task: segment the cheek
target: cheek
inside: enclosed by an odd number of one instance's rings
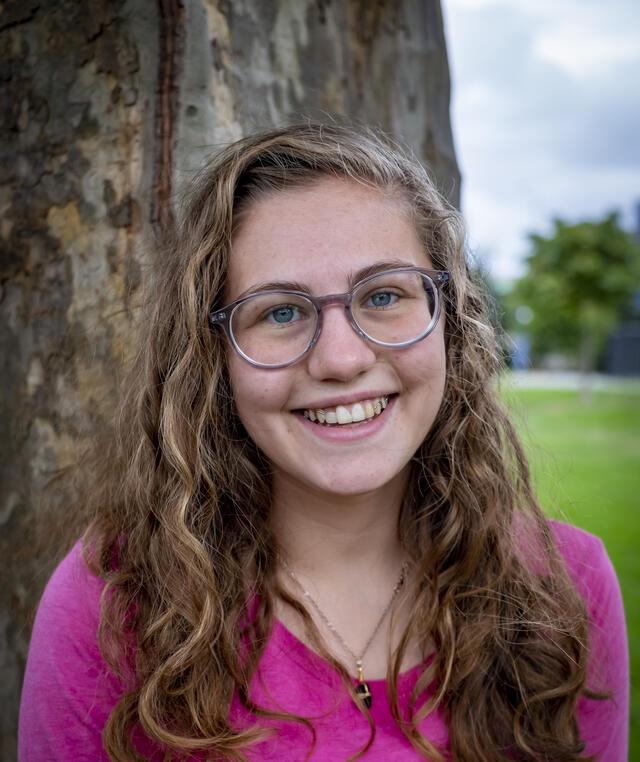
[[[422,342],[396,353],[396,366],[399,370],[405,385],[410,388],[422,387],[425,391],[429,389],[433,392],[442,393],[446,372],[446,355],[443,335],[439,332],[428,337]]]
[[[230,357],[228,362],[230,383],[236,410],[244,426],[250,434],[257,424],[263,421],[264,416],[274,412],[281,411],[286,405],[288,397],[288,385],[281,371],[267,371],[252,367],[240,358]]]

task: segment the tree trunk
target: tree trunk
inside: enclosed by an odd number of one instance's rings
[[[0,589],[0,759],[13,760],[18,701],[32,615],[56,552],[56,538],[49,538],[51,554],[38,555],[34,549],[35,529],[45,504],[62,513],[70,488],[57,478],[73,466],[97,425],[112,413],[120,377],[129,357],[142,270],[153,263],[152,232],[172,220],[172,202],[181,184],[212,150],[252,129],[276,124],[298,115],[317,117],[330,112],[344,113],[385,128],[429,163],[442,190],[457,204],[460,185],[449,125],[449,79],[439,0],[337,0],[333,3],[283,0],[238,3],[210,0],[9,0],[0,9],[1,93],[0,357],[3,391],[0,403],[0,542],[4,576]]]

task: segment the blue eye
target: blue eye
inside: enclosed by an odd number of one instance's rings
[[[269,322],[285,325],[301,318],[297,307],[290,305],[282,305],[268,312],[266,317]]]
[[[371,306],[379,308],[384,308],[396,303],[399,297],[397,295],[387,291],[380,291],[371,295],[369,299]]]

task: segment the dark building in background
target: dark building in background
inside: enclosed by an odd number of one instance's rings
[[[621,376],[640,376],[640,284],[630,305],[624,321],[612,334],[608,340],[605,359],[605,371],[610,374]],[[640,201],[637,201],[636,208],[634,238],[640,244]]]

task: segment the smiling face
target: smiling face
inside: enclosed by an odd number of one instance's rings
[[[275,480],[291,481],[304,490],[337,495],[365,494],[407,479],[408,463],[431,428],[442,400],[445,378],[444,318],[426,339],[404,349],[391,349],[371,344],[355,334],[342,305],[334,304],[323,309],[321,335],[315,347],[298,363],[281,369],[261,369],[248,364],[229,346],[228,365],[237,411],[248,434],[273,465]],[[347,292],[359,273],[384,262],[432,268],[404,207],[379,191],[348,180],[324,178],[310,186],[275,192],[250,205],[234,237],[228,270],[227,303],[263,283],[282,281],[304,283],[306,291],[317,296]],[[357,419],[345,425],[329,425],[335,420]],[[325,424],[317,422],[324,414]]]

